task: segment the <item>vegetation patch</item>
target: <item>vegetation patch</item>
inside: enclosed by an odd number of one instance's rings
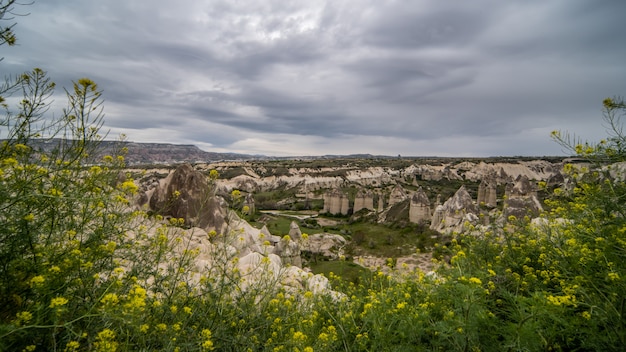
[[[371,271],[353,262],[344,260],[334,261],[321,261],[316,261],[308,262],[308,267],[316,274],[322,274],[339,284],[338,279],[347,283],[359,284],[364,282],[364,278],[371,276]]]

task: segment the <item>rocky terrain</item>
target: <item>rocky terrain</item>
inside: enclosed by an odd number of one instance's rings
[[[129,168],[128,172],[135,175],[142,191],[135,206],[169,217],[184,218],[187,225],[207,233],[213,231],[224,236],[236,233],[239,239],[233,250],[241,257],[264,255],[273,254],[272,262],[280,268],[295,267],[303,270],[305,258],[320,258],[331,261],[344,257],[345,249],[354,241],[338,232],[320,232],[303,239],[300,226],[321,227],[328,216],[334,216],[337,224],[362,221],[391,226],[425,226],[435,233],[463,232],[468,224],[480,226],[503,217],[534,217],[542,211],[542,191],[537,184],[542,181],[546,188],[560,185],[565,181],[561,171],[566,160],[544,159],[475,159],[471,160],[451,159],[392,159],[378,160],[349,158],[328,160],[239,161],[187,164],[171,167],[149,168]],[[267,226],[254,227],[241,217],[245,206],[245,214],[268,214],[272,211],[306,211],[306,215],[293,218],[287,239],[269,230]],[[396,259],[405,266],[427,269],[429,257],[428,253],[421,255],[402,255]],[[380,266],[385,257],[356,252],[353,259],[364,266]],[[211,181],[207,176],[211,170],[217,170],[221,177]],[[299,271],[293,275],[303,278],[306,272]]]
[[[518,216],[535,215],[542,210],[537,184],[541,181],[549,187],[561,184],[564,179],[561,171],[564,161],[543,160],[518,160],[506,162],[485,159],[478,161],[453,161],[441,160],[433,164],[426,164],[420,161],[405,160],[396,164],[382,162],[378,165],[364,166],[349,160],[343,163],[329,164],[291,161],[282,163],[257,161],[202,163],[196,164],[193,169],[206,175],[210,170],[217,170],[221,176],[216,182],[215,193],[227,196],[235,189],[246,196],[245,205],[259,210],[282,209],[300,210],[317,208],[320,213],[346,216],[363,211],[376,214],[379,222],[394,221],[393,209],[404,206],[407,210],[407,220],[414,223],[429,223],[431,228],[441,231],[458,228],[458,224],[470,220],[475,223],[479,215],[494,210],[501,210],[505,214]],[[143,175],[142,186],[149,193],[161,178],[172,176],[170,169],[150,169]],[[273,197],[273,201],[267,201],[266,197]]]

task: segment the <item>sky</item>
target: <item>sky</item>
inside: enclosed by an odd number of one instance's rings
[[[32,5],[17,7],[15,13],[27,15],[14,17],[17,46],[0,46],[0,73],[13,74],[39,67],[47,71],[58,87],[71,88],[72,82],[88,76],[103,90],[106,131],[112,139],[123,133],[130,141],[193,144],[206,151],[285,156],[348,154],[479,157],[564,155],[568,152],[550,138],[550,131],[562,130],[594,142],[607,135],[602,116],[602,99],[626,94],[626,0],[475,0],[471,1],[415,0],[149,0],[36,0]],[[58,88],[51,112],[61,110],[65,103],[63,89]]]

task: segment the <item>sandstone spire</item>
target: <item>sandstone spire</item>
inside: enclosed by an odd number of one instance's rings
[[[411,197],[409,212],[409,221],[415,223],[422,223],[431,219],[430,201],[421,186]]]

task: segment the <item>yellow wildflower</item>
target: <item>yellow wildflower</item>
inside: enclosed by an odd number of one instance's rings
[[[50,304],[49,307],[50,308],[62,307],[68,303],[68,301],[66,298],[62,297],[56,297],[52,299]]]
[[[100,301],[102,304],[107,305],[114,305],[118,303],[119,301],[117,294],[113,293],[108,293],[110,294],[106,294]]]
[[[77,341],[69,341],[66,345],[64,352],[70,352],[78,350],[80,346],[80,343]]]
[[[98,333],[94,345],[96,351],[107,352],[113,352],[117,350],[118,344],[115,340],[115,332],[109,329],[105,329]]]
[[[33,316],[32,313],[31,313],[27,311],[23,311],[16,314],[17,321],[16,319],[16,324],[25,323],[26,323],[31,320],[32,320]]]
[[[292,338],[295,341],[305,341],[307,338],[307,336],[303,333],[299,331],[297,331],[293,333]]]
[[[203,351],[210,351],[214,350],[214,345],[211,339],[212,338],[212,334],[210,330],[208,329],[203,329],[201,333],[203,340],[201,347]]]
[[[479,285],[482,285],[482,281],[478,278],[474,277],[472,277],[468,280],[471,284],[472,283]]]

